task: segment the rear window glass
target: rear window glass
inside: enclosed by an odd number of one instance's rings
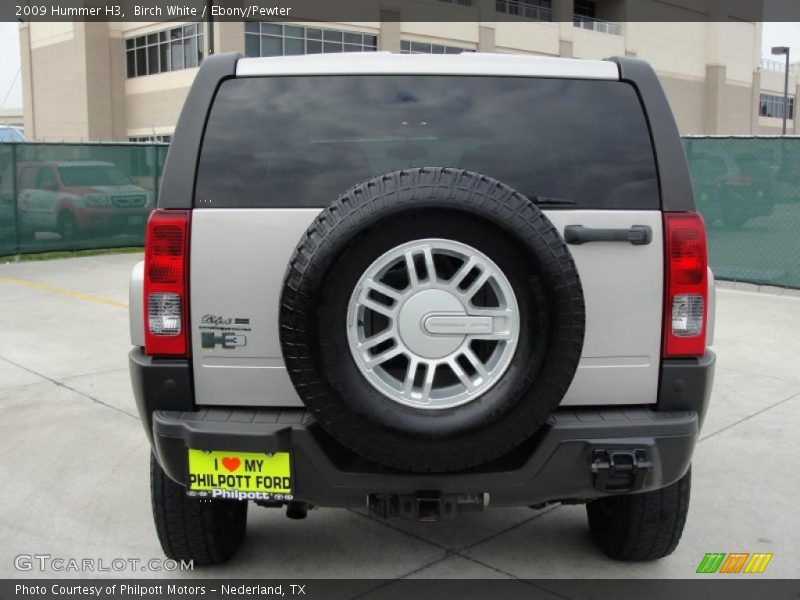
[[[239,78],[223,82],[210,113],[199,164],[195,205],[208,208],[257,207],[325,207],[349,188],[371,177],[400,169],[423,166],[464,168],[496,178],[528,196],[545,196],[573,201],[578,208],[659,209],[659,200],[655,162],[646,122],[635,89],[622,82],[493,77],[391,75]]]

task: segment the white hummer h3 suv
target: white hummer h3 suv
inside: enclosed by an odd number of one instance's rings
[[[651,66],[630,57],[599,61],[484,54],[417,56],[374,53],[248,59],[217,54],[204,62],[187,97],[168,155],[158,203],[147,225],[145,260],[134,268],[131,285],[131,373],[138,409],[152,446],[151,479],[154,520],[165,554],[209,565],[229,560],[244,539],[249,501],[302,518],[312,506],[366,507],[372,517],[436,521],[495,506],[585,503],[592,536],[609,557],[645,561],[669,555],[679,542],[688,509],[691,457],[708,403],[713,376],[713,277],[708,269],[705,230],[695,206],[686,160],[668,103]]]

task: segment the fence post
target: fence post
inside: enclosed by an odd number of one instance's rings
[[[158,201],[158,194],[159,192],[158,187],[159,183],[158,179],[159,163],[160,156],[159,155],[159,147],[154,144],[150,146],[154,155],[152,163],[153,167],[153,195],[154,203],[157,207]]]
[[[17,150],[17,143],[11,144],[12,156],[11,166],[12,188],[12,194],[14,205],[14,224],[15,246],[15,253],[17,256],[21,254],[19,226],[18,193]]]

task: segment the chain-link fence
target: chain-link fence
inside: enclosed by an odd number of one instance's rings
[[[0,256],[25,253],[143,245],[145,224],[149,213],[156,205],[159,182],[168,146],[161,144],[99,144],[3,143],[0,147]]]
[[[697,206],[705,220],[709,242],[709,262],[718,279],[800,288],[800,137],[738,137],[686,137],[684,144],[692,176]]]
[[[167,147],[163,144],[73,144],[9,143],[0,145],[0,256],[34,252],[143,245],[145,219],[155,205]],[[800,288],[800,137],[686,137],[684,143],[693,178],[698,209],[703,214],[708,229],[710,262],[718,279]]]

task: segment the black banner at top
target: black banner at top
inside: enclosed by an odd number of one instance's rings
[[[0,5],[0,21],[52,22],[83,21],[117,21],[121,22],[164,21],[197,21],[204,20],[237,21],[260,20],[269,21],[376,22],[380,21],[483,22],[557,23],[562,22],[649,22],[800,21],[800,0],[633,0],[597,1],[588,10],[583,2],[576,8],[573,0],[1,0]]]

